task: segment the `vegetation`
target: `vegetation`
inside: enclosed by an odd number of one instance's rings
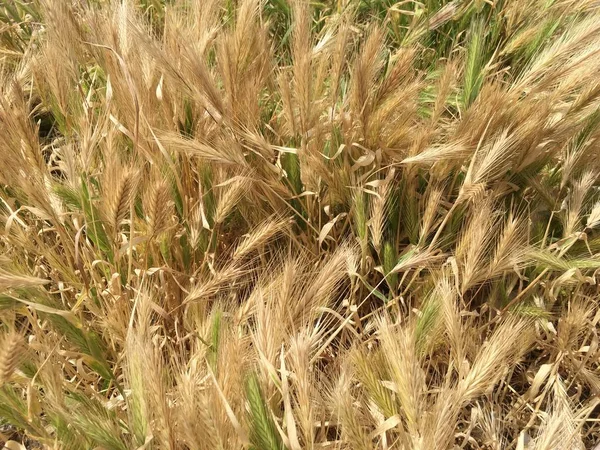
[[[17,440],[51,449],[253,449],[257,450],[344,449],[497,449],[542,450],[594,448],[600,440],[600,373],[598,271],[600,267],[600,4],[595,0],[319,0],[0,0],[0,420],[1,440]]]

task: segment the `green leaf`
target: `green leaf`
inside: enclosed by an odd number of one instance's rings
[[[110,262],[113,262],[113,254],[110,242],[104,226],[101,220],[99,212],[92,202],[87,183],[83,175],[81,176],[81,193],[82,205],[87,224],[86,231],[89,238],[98,248],[104,252]]]
[[[431,294],[427,299],[422,307],[416,322],[415,332],[417,352],[421,353],[426,349],[427,345],[433,338],[432,333],[435,329],[437,324],[439,323],[440,315],[440,305],[436,296]]]
[[[46,433],[44,429],[38,426],[39,421],[30,421],[28,418],[28,409],[27,404],[20,392],[9,385],[0,386],[0,419],[4,419],[17,428],[26,431],[30,436],[37,437],[45,437]]]
[[[75,427],[84,435],[108,450],[126,450],[130,447],[123,441],[120,430],[120,424],[115,412],[105,407],[98,401],[86,395],[76,392],[72,392],[66,399],[68,404],[70,404],[69,412],[72,419],[71,423]]]
[[[386,304],[389,300],[381,291],[371,285],[364,277],[359,274],[355,274],[358,278],[369,290],[369,292],[376,296],[377,298],[381,300]]]
[[[265,400],[256,374],[251,374],[246,381],[246,394],[249,405],[249,420],[251,428],[251,433],[250,438],[251,442],[257,449],[266,450],[281,450],[285,449],[281,438],[271,415],[271,411]]]
[[[408,237],[411,244],[417,244],[419,231],[419,209],[417,197],[417,184],[414,176],[409,179],[403,179],[401,185],[401,204],[400,219],[403,227],[402,231],[405,232]]]
[[[213,372],[217,373],[218,351],[219,351],[220,335],[222,314],[220,310],[217,310],[214,314],[211,332],[211,343],[209,348],[209,352],[208,359],[211,365]]]
[[[545,268],[552,270],[567,271],[572,269],[589,270],[594,270],[600,268],[600,260],[597,258],[586,258],[584,257],[567,259],[557,256],[546,250],[532,250],[528,252],[528,256],[533,260]]]
[[[469,32],[467,46],[467,55],[464,73],[463,90],[463,105],[466,107],[470,106],[477,96],[483,83],[484,51],[485,29],[483,21],[479,20],[475,20],[472,24]]]
[[[393,292],[397,288],[398,280],[398,273],[391,273],[396,264],[397,260],[397,256],[396,251],[394,247],[390,242],[386,241],[384,245],[383,252],[383,269],[386,276],[386,281]]]
[[[82,193],[79,191],[69,186],[62,184],[57,184],[53,186],[53,191],[63,202],[70,210],[75,210],[80,211],[83,209],[82,202]]]

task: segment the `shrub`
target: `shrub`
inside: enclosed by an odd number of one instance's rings
[[[597,2],[561,0],[440,1],[176,0],[17,1],[0,4],[0,337],[0,422],[48,448],[73,449],[481,449],[582,449],[597,444],[600,385],[596,272],[600,266],[599,125],[600,119],[600,15]]]

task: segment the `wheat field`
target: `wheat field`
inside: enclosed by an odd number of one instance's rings
[[[600,261],[600,2],[591,0],[0,0],[0,441],[6,449],[123,450],[394,450],[579,450],[600,448],[599,271]]]

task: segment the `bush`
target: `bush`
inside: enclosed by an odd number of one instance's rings
[[[599,125],[600,119],[600,14],[598,2],[561,0],[440,1],[176,0],[17,1],[0,4],[0,339],[0,421],[48,448],[67,449],[478,449],[584,449],[597,444],[600,382],[596,272],[600,265]]]

